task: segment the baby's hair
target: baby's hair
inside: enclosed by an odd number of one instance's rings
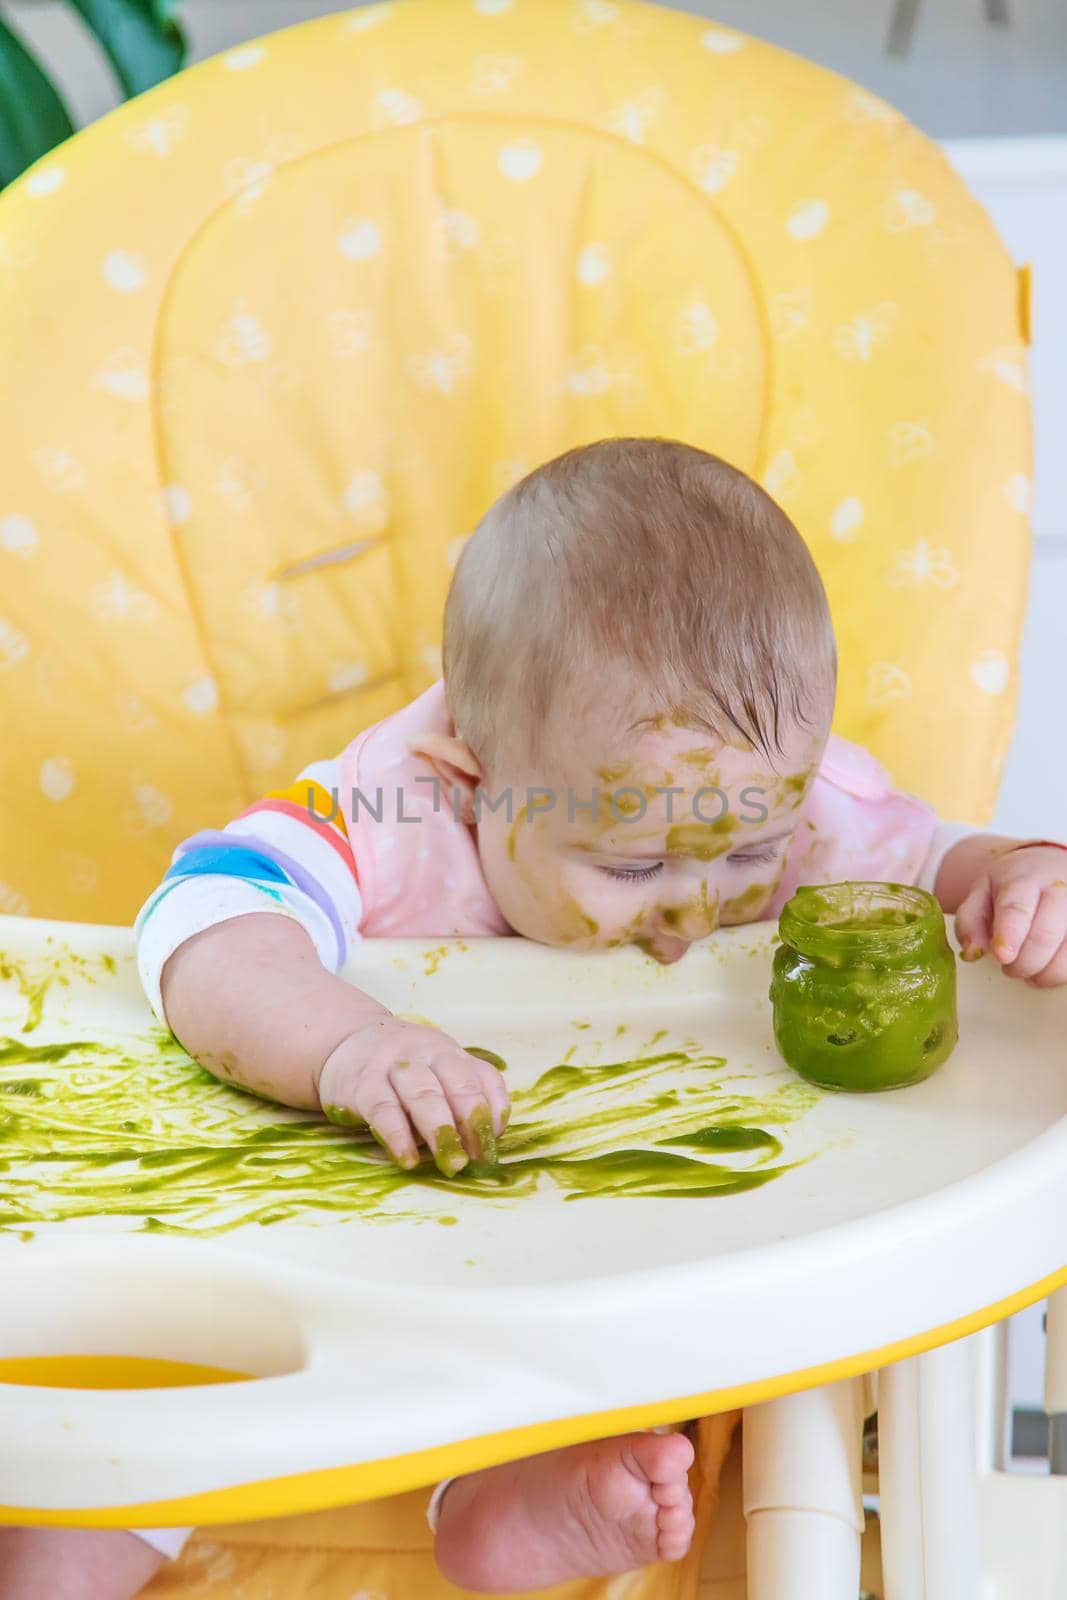
[[[449,592],[443,628],[446,692],[457,730],[485,766],[506,756],[540,759],[546,730],[620,694],[632,724],[665,717],[736,742],[739,736],[772,760],[791,721],[816,725],[833,692],[837,660],[825,591],[806,545],[782,509],[744,473],[711,454],[682,443],[654,438],[614,438],[571,450],[530,473],[492,506],[466,544]]]

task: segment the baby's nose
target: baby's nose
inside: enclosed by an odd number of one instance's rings
[[[649,939],[638,941],[641,947],[659,963],[665,965],[673,964],[681,959],[689,950],[689,942],[666,933],[658,932]]]

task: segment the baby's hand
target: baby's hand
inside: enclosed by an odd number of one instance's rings
[[[347,1126],[365,1125],[399,1165],[407,1170],[418,1164],[417,1136],[428,1146],[440,1171],[451,1178],[467,1164],[468,1158],[496,1164],[496,1138],[503,1133],[510,1113],[509,1097],[498,1069],[468,1053],[439,1030],[380,1016],[347,1035],[330,1054],[319,1077],[318,1090],[322,1110],[330,1121]]]
[[[1037,844],[1004,852],[977,878],[956,914],[956,928],[963,960],[978,960],[989,948],[1005,972],[1041,988],[1067,984],[1067,852],[1055,846]]]

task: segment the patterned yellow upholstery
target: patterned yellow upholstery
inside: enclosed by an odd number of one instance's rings
[[[495,494],[525,469],[571,444],[618,432],[675,434],[719,452],[759,477],[792,513],[823,566],[842,640],[840,730],[873,746],[901,782],[964,819],[988,816],[1011,724],[1026,567],[1029,421],[1017,275],[985,216],[933,146],[888,107],[842,79],[734,32],[625,0],[404,0],[304,25],[187,72],[81,134],[0,197],[0,499],[1,909],[91,920],[129,920],[184,834],[217,824],[426,685],[438,670],[439,614],[458,545]]]

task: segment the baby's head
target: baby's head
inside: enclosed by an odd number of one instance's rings
[[[781,509],[743,473],[694,447],[653,439],[614,439],[571,451],[532,473],[495,503],[468,542],[452,582],[445,615],[444,682],[457,737],[430,741],[423,751],[466,798],[486,879],[504,916],[516,932],[551,945],[596,948],[634,942],[665,962],[676,959],[719,924],[757,919],[775,890],[798,814],[828,737],[834,695],[835,651],[825,592],[805,544]]]

